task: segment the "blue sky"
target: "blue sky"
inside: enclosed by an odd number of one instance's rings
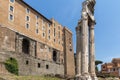
[[[95,8],[95,18],[97,23],[95,27],[95,44],[96,48],[95,49],[96,55],[96,59],[98,60],[102,60],[104,62],[109,62],[113,59],[111,58],[120,58],[120,0],[96,0],[97,2]],[[52,18],[53,18],[58,21],[58,22],[64,26],[67,26],[73,33],[73,39],[74,47],[74,51],[76,51],[76,35],[75,28],[77,25],[78,20],[81,18],[81,13],[82,5],[81,5],[84,0],[23,0],[25,1],[30,5],[37,10],[42,14],[49,19]]]

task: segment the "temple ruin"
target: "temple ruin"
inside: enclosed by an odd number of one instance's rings
[[[94,0],[87,0],[83,2],[82,5],[82,12],[81,19],[80,19],[76,28],[77,43],[76,58],[76,67],[77,69],[76,72],[77,70],[76,75],[76,80],[98,80],[96,76],[95,69],[95,50],[94,35],[94,26],[96,23],[94,17],[94,8],[96,1]]]

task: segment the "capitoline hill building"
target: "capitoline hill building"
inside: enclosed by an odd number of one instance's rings
[[[40,13],[25,2],[23,1],[25,0],[0,0],[0,69],[1,71],[0,72],[4,72],[6,70],[1,70],[4,69],[4,65],[2,63],[7,59],[12,57],[17,59],[19,68],[19,75],[42,75],[51,74],[55,75],[74,76],[75,74],[74,57],[74,53],[72,39],[72,32],[67,28],[63,26],[53,19],[48,19]]]

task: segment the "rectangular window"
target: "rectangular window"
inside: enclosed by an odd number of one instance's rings
[[[29,63],[28,59],[26,62],[26,65],[30,64]]]
[[[43,33],[43,37],[45,37],[45,33]]]
[[[39,19],[39,17],[40,16],[36,15],[36,19]]]
[[[49,41],[50,40],[50,36],[48,36]]]
[[[30,11],[27,7],[26,12],[28,15],[30,12]]]
[[[30,27],[28,23],[27,22],[26,27],[28,29]]]
[[[55,37],[55,32],[56,32],[54,27],[54,35]]]
[[[14,3],[15,0],[10,0],[11,3]]]
[[[39,32],[39,30],[37,28],[36,31],[37,35]]]
[[[50,34],[50,29],[48,33]]]
[[[29,16],[26,16],[26,21],[30,21],[30,20]]]
[[[40,62],[39,64],[38,62],[38,68],[42,67],[41,66]]]
[[[12,13],[14,9],[13,6],[10,6],[10,10]]]
[[[49,65],[46,65],[46,69],[49,69]]]
[[[9,14],[9,20],[12,21],[14,20],[14,16],[11,14]]]

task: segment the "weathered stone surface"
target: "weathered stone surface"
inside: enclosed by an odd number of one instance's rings
[[[5,50],[10,52],[17,54],[16,56],[19,55],[20,63],[20,74],[26,74],[24,75],[31,74],[45,74],[50,73],[59,74],[63,75],[64,73],[68,76],[75,76],[74,56],[72,40],[72,32],[68,29],[63,27],[63,26],[53,19],[50,20],[31,7],[26,3],[25,4],[24,0],[13,0],[16,2],[10,2],[10,0],[0,0],[0,50]],[[43,68],[38,69],[36,68],[32,68],[37,66],[38,61],[40,64],[41,62],[41,66],[45,67]],[[44,69],[47,64],[49,65],[50,69],[48,70]],[[25,65],[25,63],[28,63],[24,61],[29,60],[29,67],[28,65]],[[13,17],[13,20],[10,20],[10,13]],[[13,8],[13,11],[10,10],[10,6],[14,7]],[[28,22],[26,18],[27,16],[29,17],[29,21]],[[26,24],[29,24],[29,28],[26,27]],[[27,11],[28,8],[30,12],[28,14]],[[53,56],[53,52],[57,54],[55,54]],[[35,31],[38,30],[38,33]],[[64,36],[64,32],[66,32],[65,34]],[[34,71],[33,72],[33,73],[30,72]],[[21,72],[24,71],[23,73]],[[64,70],[65,68],[65,72]]]
[[[33,40],[29,38],[14,32],[6,28],[0,27],[0,31],[2,37],[3,35],[3,38],[1,38],[1,42],[0,55],[0,60],[1,62],[5,62],[8,58],[12,57],[17,59],[19,66],[19,75],[45,75],[49,74],[58,75],[64,76],[64,64],[59,62],[58,62],[60,58],[59,57],[57,62],[53,62],[51,57],[51,60],[49,60],[40,58],[36,58],[35,51],[36,50],[35,46],[36,44],[34,43],[37,43]],[[30,42],[30,53],[28,54],[24,54],[22,51],[22,42],[24,38],[27,38]],[[6,43],[6,46],[2,47],[2,42],[5,42],[3,41],[5,36],[8,36],[8,39],[5,40],[8,41],[10,44],[7,45]],[[2,72],[6,73],[7,72],[4,66],[4,64],[0,63],[0,67],[1,71],[0,70],[1,74]],[[9,33],[12,33],[12,35],[10,34],[6,34],[8,30]],[[9,46],[8,48],[9,45],[13,48],[11,50]],[[40,64],[38,68],[38,63]],[[27,65],[26,63],[27,61]]]
[[[95,72],[95,50],[94,46],[95,48],[94,41],[94,27],[95,23],[94,14],[94,10],[95,0],[87,0],[83,2],[82,7],[83,7],[82,10],[81,20],[78,23],[78,25],[76,29],[77,37],[77,48],[76,53],[77,51],[76,55],[77,61],[76,59],[77,63],[77,67],[76,65],[77,69],[76,78],[78,80],[97,80],[97,78]]]
[[[76,76],[75,75],[75,67],[74,56],[73,58],[74,54],[73,46],[72,39],[72,33],[66,28],[64,28],[64,46],[63,44],[64,48],[65,53],[64,51],[65,63],[65,76],[69,78]]]

